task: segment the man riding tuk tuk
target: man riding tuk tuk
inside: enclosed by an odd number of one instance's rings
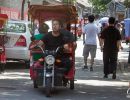
[[[4,67],[6,63],[6,59],[5,50],[5,45],[3,44],[5,44],[7,39],[6,36],[6,25],[8,18],[9,17],[5,14],[0,14],[0,73],[4,71]]]
[[[39,27],[42,26],[43,23],[47,21],[51,21],[52,23],[52,31],[48,33],[43,37],[42,41],[43,47],[41,45],[41,41],[33,39],[32,44],[31,42],[30,47],[34,47],[35,48],[31,48],[31,54],[40,53],[43,57],[36,61],[33,60],[33,56],[30,58],[32,58],[30,62],[30,74],[32,81],[33,79],[34,88],[36,88],[41,87],[39,86],[45,87],[46,92],[46,96],[50,96],[51,95],[51,91],[54,87],[59,86],[66,86],[69,82],[70,88],[70,89],[74,89],[74,85],[75,67],[75,50],[76,44],[75,39],[72,33],[69,32],[71,28],[71,24],[75,23],[75,28],[76,29],[77,17],[77,12],[75,6],[69,5],[58,4],[60,5],[45,4],[47,5],[31,5],[29,8],[29,13],[31,20],[32,24],[32,28],[33,32],[32,31],[32,36],[34,36],[34,21],[37,20],[39,21]],[[61,55],[57,57],[57,55],[61,54],[61,52],[63,56],[67,57],[70,61],[69,60],[71,66],[67,72],[67,74],[65,70],[67,70],[61,65],[64,65],[60,57],[61,57]],[[55,38],[55,36],[59,38],[58,39],[59,42],[60,40],[62,41],[58,43],[57,40],[51,40],[52,37]],[[65,42],[68,44],[64,44],[62,40],[63,40],[68,41],[68,39],[66,38],[68,38],[73,41]],[[54,30],[57,30],[58,35],[56,36],[55,32],[57,32]],[[50,44],[54,44],[52,48]],[[66,47],[69,50],[65,50]],[[75,29],[75,33],[76,33],[76,31]],[[39,47],[40,49],[40,50],[38,49]],[[63,22],[60,21],[65,21]],[[65,25],[66,27],[63,26]],[[48,45],[49,47],[46,46]]]

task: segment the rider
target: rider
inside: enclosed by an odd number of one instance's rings
[[[67,51],[69,50],[69,45],[67,44],[72,42],[72,38],[71,38],[64,34],[60,32],[61,26],[61,22],[58,20],[54,19],[53,21],[52,19],[52,30],[54,31],[50,32],[44,36],[42,40],[38,42],[38,45],[43,45],[45,50],[56,50],[57,48],[58,47],[63,46],[64,50]],[[71,62],[68,56],[66,57],[65,58],[64,54],[60,54],[60,56],[62,64],[61,63],[62,67],[66,68],[65,74],[66,72],[66,75],[69,70],[71,66]],[[32,48],[36,45],[32,46],[30,47]]]
[[[72,41],[70,42],[74,42],[73,43],[74,50],[75,50],[77,46],[76,39],[72,32],[69,31],[67,25],[67,23],[65,22],[63,23],[62,24],[62,28],[61,26],[60,33],[61,33],[67,37],[70,37],[68,38]]]

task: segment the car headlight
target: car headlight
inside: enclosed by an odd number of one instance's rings
[[[55,58],[51,55],[47,55],[49,56],[45,57],[45,60],[48,65],[50,65],[54,64],[55,60]]]

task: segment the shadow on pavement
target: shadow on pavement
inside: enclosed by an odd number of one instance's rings
[[[78,81],[75,81],[75,90],[71,90],[68,88],[56,88],[54,92],[52,93],[52,97],[48,99],[51,100],[128,100],[126,97],[126,93],[128,82],[128,75],[130,75],[129,73],[122,73],[118,72],[117,76],[118,76],[116,80],[112,80],[110,75],[108,79],[103,79],[103,70],[102,61],[100,60],[96,60],[94,66],[94,70],[95,71],[91,72],[88,70],[82,70],[83,65],[83,58],[81,57],[76,57],[76,72],[75,79]],[[45,99],[46,100],[45,93],[43,88],[35,89],[34,90],[32,82],[30,79],[29,74],[29,70],[27,69],[19,69],[15,68],[12,70],[9,69],[9,70],[0,76],[0,96],[1,100],[41,100]]]

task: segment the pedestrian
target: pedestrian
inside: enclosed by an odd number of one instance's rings
[[[83,35],[83,39],[84,47],[83,52],[84,60],[84,64],[85,64],[83,69],[88,69],[87,62],[87,60],[90,52],[91,57],[91,60],[90,71],[94,71],[93,70],[94,59],[96,55],[97,44],[97,40],[96,39],[99,33],[99,30],[97,26],[94,22],[95,17],[93,15],[89,15],[91,16],[88,16],[88,19],[89,23],[85,25]]]
[[[116,70],[117,66],[118,52],[121,45],[121,35],[119,31],[115,26],[114,23],[115,25],[115,19],[114,17],[110,17],[108,23],[109,21],[109,26],[101,32],[101,36],[100,39],[101,37],[100,45],[101,43],[101,47],[103,50],[103,55],[104,71],[104,78],[108,78],[108,74],[112,74],[111,73],[113,74],[112,79],[116,79]]]

